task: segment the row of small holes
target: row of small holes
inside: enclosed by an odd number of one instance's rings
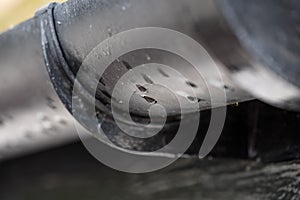
[[[143,77],[146,82],[150,84],[154,84],[154,82],[150,77],[145,74],[142,74]],[[199,102],[203,101],[203,100],[196,97],[188,96],[187,99],[193,102]],[[146,96],[142,97],[148,102],[153,104],[158,102],[154,99],[150,97]],[[122,61],[122,63],[128,70],[132,70],[132,66],[127,62],[126,61]],[[144,88],[146,87],[140,85],[136,85],[139,90],[144,93],[147,92],[147,88]],[[197,88],[198,86],[194,83],[190,81],[186,81],[186,84],[191,87],[193,88]],[[163,76],[168,78],[170,77],[166,72],[161,69],[158,69],[158,72],[163,75]],[[106,85],[102,77],[100,80],[100,83],[105,86]],[[226,86],[224,86],[225,89],[230,89]]]
[[[188,96],[187,99],[193,102],[199,102],[199,103],[203,101],[202,99],[196,97]],[[154,83],[148,75],[142,74],[142,75],[144,79],[147,83],[152,84]],[[150,97],[146,96],[143,97],[147,102],[152,103],[156,103],[158,102],[154,99]],[[197,88],[198,86],[194,83],[190,81],[186,81],[186,84],[191,87],[193,88]],[[158,72],[162,74],[163,76],[168,78],[170,77],[166,72],[161,69],[158,69]],[[147,88],[143,87],[145,86],[137,85],[137,88],[142,92],[147,92]]]

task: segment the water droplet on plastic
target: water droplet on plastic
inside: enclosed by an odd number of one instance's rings
[[[100,135],[102,132],[102,124],[100,122],[97,126],[97,130]]]
[[[112,29],[110,28],[107,29],[107,30],[109,37],[112,37],[113,33]]]
[[[108,49],[107,51],[103,51],[103,55],[106,56],[112,55],[111,54],[111,53]]]
[[[231,105],[234,107],[238,107],[239,106],[239,102],[237,102]]]
[[[55,102],[51,97],[46,97],[48,107],[49,107],[54,110],[57,109],[57,105],[56,107]]]
[[[198,98],[190,96],[187,97],[189,101],[193,102],[197,102],[198,100]]]
[[[68,124],[67,119],[66,121],[63,117],[59,116],[55,116],[54,119],[54,121],[62,125],[67,125]]]
[[[151,61],[151,58],[148,54],[146,58],[148,60],[146,61]]]
[[[49,121],[44,121],[42,124],[43,129],[45,130],[49,130],[53,128],[53,126],[51,122]]]

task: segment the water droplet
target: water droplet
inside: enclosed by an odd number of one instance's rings
[[[42,124],[43,129],[45,130],[49,130],[53,128],[53,126],[51,122],[49,121],[44,121]]]
[[[187,97],[189,101],[193,102],[197,102],[198,100],[198,98],[190,96]]]
[[[57,109],[57,105],[56,107],[55,102],[51,97],[46,97],[48,107],[49,107],[54,110]]]
[[[100,122],[97,126],[97,130],[100,135],[102,132],[102,124]]]
[[[146,61],[151,61],[151,58],[148,54],[146,58],[148,60]]]
[[[67,125],[68,124],[67,119],[66,121],[63,117],[59,116],[55,116],[54,119],[54,121],[62,125]]]
[[[190,95],[184,91],[177,91],[176,94],[183,97],[187,97]]]
[[[110,28],[107,29],[107,30],[109,37],[112,37],[113,33],[112,29]]]
[[[111,53],[108,49],[107,51],[103,51],[103,55],[106,56],[112,55],[111,54]]]
[[[234,107],[238,107],[239,106],[239,102],[235,102],[235,103],[231,105]]]

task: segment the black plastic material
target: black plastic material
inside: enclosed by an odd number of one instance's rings
[[[66,61],[56,34],[56,30],[55,25],[53,14],[53,10],[57,4],[53,3],[48,6],[46,14],[41,16],[41,35],[43,52],[46,65],[53,84],[58,94],[62,101],[69,111],[72,111],[71,104],[72,106],[72,89],[74,82],[74,75],[71,71],[69,66]]]
[[[97,18],[100,10],[117,5],[122,1],[114,1],[110,3],[103,1],[99,2],[89,1],[85,1],[79,6],[78,1],[74,0],[56,7],[56,4],[51,4],[48,9],[47,13],[41,14],[41,27],[43,51],[48,70],[56,90],[62,101],[72,114],[72,93],[75,73],[88,52],[103,39],[104,35],[97,35],[97,32],[92,32],[84,27],[91,26],[95,26],[98,30],[102,28],[102,21]],[[264,144],[265,140],[259,141],[259,147],[256,146],[257,142],[255,126],[257,118],[251,119],[252,114],[251,105],[246,104],[238,108],[230,108],[228,114],[228,119],[219,144],[211,154],[215,156],[246,157],[256,158],[257,156],[263,157],[267,160],[276,160],[277,151],[270,148],[273,152],[271,156],[264,154],[265,150],[260,144]],[[167,143],[173,138],[176,131],[177,122],[166,127],[161,133],[154,137],[149,139],[140,139],[128,136],[119,129],[112,118],[110,109],[101,99],[96,99],[96,108],[99,120],[105,133],[112,142],[120,147],[132,150],[145,151],[153,151],[159,149]],[[189,155],[197,153],[202,142],[207,126],[207,122],[205,121],[200,123],[200,129],[197,137],[193,145],[188,151]],[[175,24],[167,24],[166,27],[176,28],[180,25],[190,31],[187,27],[192,27],[192,33],[201,38],[195,31],[200,29],[199,24],[192,20],[193,24],[183,25],[173,19],[172,22],[176,21]],[[86,35],[87,41],[78,41],[72,40],[72,29],[83,31],[78,34]],[[87,103],[94,99],[83,87],[82,92],[86,98],[82,100]],[[227,38],[231,38],[234,43],[237,40],[230,35],[227,37],[215,37],[221,42],[225,42]],[[206,36],[205,41],[210,41],[207,45],[214,45],[215,41]],[[297,146],[297,142],[287,139],[288,143],[293,147]],[[205,24],[209,31],[213,31],[215,27],[209,24]],[[209,110],[203,113],[205,119],[209,119]],[[222,46],[216,54],[226,51],[225,46]],[[291,158],[298,157],[298,154],[291,154]],[[104,23],[108,23],[111,19],[103,19]],[[230,68],[240,69],[240,67],[226,66]],[[143,21],[139,21],[139,25],[145,25]],[[153,4],[142,1],[146,5],[153,5]],[[229,63],[234,60],[221,60]],[[291,132],[293,136],[297,125]],[[155,24],[160,22],[153,21],[149,24]],[[123,29],[129,28],[133,25],[130,24]],[[74,12],[67,12],[72,8]],[[205,36],[203,28],[201,34]],[[261,127],[261,131],[265,131],[264,127]],[[244,53],[238,52],[235,56]],[[90,16],[95,13],[95,18]],[[268,109],[262,110],[265,113]],[[214,47],[219,47],[216,43]],[[232,54],[237,53],[232,50]],[[88,119],[84,119],[88,124]],[[247,129],[251,129],[249,134]],[[58,26],[57,22],[62,23]],[[92,6],[94,2],[96,7]],[[294,114],[291,114],[294,120]],[[286,151],[280,148],[280,151]],[[170,151],[176,152],[176,149]],[[179,7],[178,1],[176,1]]]

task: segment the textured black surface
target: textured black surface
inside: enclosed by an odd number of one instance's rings
[[[209,161],[207,160],[200,161],[196,159],[186,159],[180,160],[171,166],[163,170],[149,174],[139,175],[121,173],[110,169],[102,165],[91,157],[80,144],[77,144],[66,147],[8,162],[0,163],[0,196],[1,200],[54,200],[52,199],[63,200],[69,199],[78,200],[87,200],[106,199],[110,200],[143,199],[196,199],[213,200],[222,199],[226,200],[239,199],[255,200],[259,199],[274,200],[280,199],[285,200],[295,200],[300,198],[299,184],[300,174],[300,166],[296,161],[277,164],[267,164],[251,161],[214,159]]]
[[[72,0],[67,3],[59,5],[54,11],[54,15],[43,16],[50,21],[45,26],[42,33],[46,36],[53,36],[44,41],[44,50],[50,50],[54,59],[52,63],[48,63],[50,69],[56,68],[60,70],[66,66],[60,61],[65,55],[73,73],[90,50],[99,42],[112,34],[106,27],[113,24],[113,28],[119,28],[117,32],[141,26],[157,25],[182,31],[196,38],[200,37],[198,33],[199,28],[197,19],[201,16],[197,7],[192,5],[198,5],[198,1],[188,0],[188,4],[175,0],[172,9],[169,6],[170,1],[166,0],[158,3],[154,1],[141,1],[137,5],[135,1],[81,1]],[[298,144],[299,117],[297,113],[282,111],[264,105],[259,108],[253,105],[244,104],[239,107],[231,107],[228,112],[228,117],[222,137],[212,155],[225,157],[254,158],[258,156],[265,160],[277,161],[299,159]],[[173,137],[173,129],[168,129],[163,135],[148,142],[141,140],[132,140],[120,132],[117,127],[109,121],[102,125],[108,130],[110,139],[121,147],[131,145],[132,149],[147,150],[152,150],[160,147]],[[297,24],[298,5],[293,1],[287,1],[281,9],[280,5],[278,0],[271,8],[275,7],[275,14],[282,14],[281,10],[286,8],[295,10],[289,18],[292,24],[288,23],[287,33],[291,32],[292,40],[287,43],[281,43],[284,47],[291,46],[296,59],[290,59],[289,61],[297,64],[298,58],[298,38],[295,31]],[[29,55],[33,64],[42,66],[42,61],[39,43],[31,35],[30,40],[20,44],[27,47],[25,51],[20,52],[19,57],[25,59]],[[67,107],[71,110],[71,87],[70,82],[65,82],[65,78],[51,72],[51,78],[56,80],[56,89],[61,96],[69,96],[62,99]],[[20,29],[25,29],[26,35],[39,34],[38,16],[6,34],[2,35],[1,40],[5,40],[21,34]],[[195,142],[188,152],[190,154],[196,154],[203,137],[208,122],[203,120],[200,125],[200,129]],[[244,16],[252,16],[251,20],[254,20],[253,13],[257,7],[244,4],[235,3],[236,8],[242,7],[251,13]],[[5,57],[10,52],[15,50],[19,44],[17,39],[13,45],[1,50],[1,56]],[[218,31],[209,20],[199,27],[210,31]],[[121,14],[123,3],[134,4],[126,14]],[[264,7],[258,10],[261,15],[263,8],[268,8],[270,1],[265,1]],[[295,76],[297,75],[298,70],[287,70]],[[203,113],[204,119],[208,119],[209,111]],[[179,17],[178,13],[190,16],[185,18]],[[262,24],[255,23],[258,27],[267,22],[262,19]],[[18,64],[22,63],[20,59],[12,60]],[[135,18],[137,13],[146,18]],[[282,27],[282,21],[280,21],[276,30]],[[158,8],[155,10],[142,9],[150,7]],[[60,86],[66,86],[67,90],[61,90]],[[124,137],[120,140],[116,139],[119,135]],[[111,13],[119,14],[112,18]],[[169,17],[161,18],[166,13]],[[57,45],[49,48],[47,45]],[[52,40],[54,35],[59,37]],[[294,38],[295,42],[289,45]],[[256,39],[261,35],[257,33]],[[221,48],[220,52],[227,50]],[[272,41],[277,38],[271,37]],[[99,19],[102,15],[106,17]],[[273,48],[271,53],[277,49]],[[130,68],[127,64],[122,64]],[[248,5],[249,9],[244,8]],[[267,143],[269,138],[271,142]]]
[[[249,26],[245,33],[255,33],[252,37],[256,40],[263,40],[266,45],[273,44],[278,34],[283,34],[286,38],[289,34],[292,38],[282,45],[278,48],[272,48],[258,45],[254,47],[267,52],[260,53],[260,55],[277,54],[280,50],[283,62],[290,66],[288,72],[294,76],[299,73],[293,69],[298,64],[297,49],[298,41],[294,31],[297,26],[287,25],[290,29],[285,29],[284,22],[295,23],[297,19],[293,20],[289,17],[282,17],[291,8],[293,1],[287,1],[281,9],[279,2],[272,4],[268,1],[258,4],[264,6],[259,7],[252,2],[244,3],[236,2],[232,6],[232,2],[221,1],[220,8],[231,14],[227,21],[231,24],[235,23],[237,19],[241,20],[240,24],[235,24],[230,31],[222,16],[215,7],[214,3],[204,3],[192,0],[184,2],[180,1],[173,1],[172,8],[167,7],[171,4],[169,0],[157,1],[139,1],[138,3],[134,0],[121,1],[117,0],[111,1],[80,1],[72,0],[49,9],[48,15],[43,16],[48,22],[42,21],[42,32],[46,64],[55,87],[64,104],[72,113],[72,85],[74,81],[74,77],[79,67],[90,51],[102,41],[114,34],[137,27],[154,26],[168,28],[182,32],[186,34],[207,46],[209,50],[213,49],[218,59],[230,68],[232,62],[246,61],[252,59],[250,55],[245,55],[248,49],[239,44],[238,38],[243,45],[247,44],[248,38],[240,38],[240,29],[245,26]],[[141,62],[144,63],[144,52],[135,52],[130,55],[122,62],[114,62],[112,67],[99,81],[96,97],[96,107],[98,119],[110,140],[119,147],[135,150],[146,151],[151,151],[159,149],[173,137],[179,120],[175,119],[169,120],[174,124],[169,123],[156,137],[146,140],[134,138],[125,134],[117,127],[112,119],[110,108],[110,102],[115,100],[110,96],[117,78],[125,74]],[[224,135],[238,129],[244,130],[249,126],[246,121],[251,121],[251,114],[247,114],[251,108],[242,108],[238,109],[230,109],[229,114],[230,122],[223,131]],[[87,105],[95,99],[89,90],[89,86],[94,84],[94,78],[90,77],[80,81],[82,97],[82,104],[89,116],[93,114],[93,109],[89,109]],[[248,132],[243,140],[238,140],[235,134],[231,133],[227,140],[238,141],[244,141],[251,146],[250,151],[244,143],[235,146],[243,146],[230,155],[236,155],[236,151],[242,157],[248,156],[255,157],[256,153],[252,146],[256,144],[252,138],[248,140]],[[133,116],[137,116],[134,121],[146,123],[148,119],[144,119],[144,110],[136,108],[139,103],[135,103]],[[200,125],[201,129],[196,140],[197,144],[190,149],[197,149],[202,140],[208,122],[203,121]],[[255,12],[262,15],[267,8],[273,9],[270,16],[260,21],[253,17]],[[289,60],[287,55],[282,52],[292,43],[296,59]],[[90,129],[93,133],[97,133],[97,127],[88,127],[91,119],[78,117],[82,124]],[[171,61],[173,57],[168,57],[160,52],[164,56],[153,56],[159,58],[155,62],[159,63],[166,59]],[[152,96],[142,100],[157,102]],[[162,99],[168,99],[170,95],[160,95]],[[266,30],[262,28],[266,24],[272,28]],[[238,97],[234,102],[242,101],[244,97]],[[247,118],[244,122],[234,120],[240,118]],[[144,78],[152,86],[154,81]],[[229,88],[225,85],[223,89],[232,90],[237,88]],[[277,33],[269,34],[270,38],[264,36],[273,31]],[[130,124],[135,132],[135,124]],[[226,154],[226,149],[218,154]],[[298,106],[297,101],[292,101],[294,105]],[[142,104],[141,108],[146,108],[146,105]],[[281,17],[283,21],[275,20]],[[236,14],[233,21],[232,14]],[[243,9],[246,14],[240,13]],[[193,153],[197,151],[188,150]],[[293,45],[294,38],[296,42]],[[226,144],[227,148],[231,146]]]

